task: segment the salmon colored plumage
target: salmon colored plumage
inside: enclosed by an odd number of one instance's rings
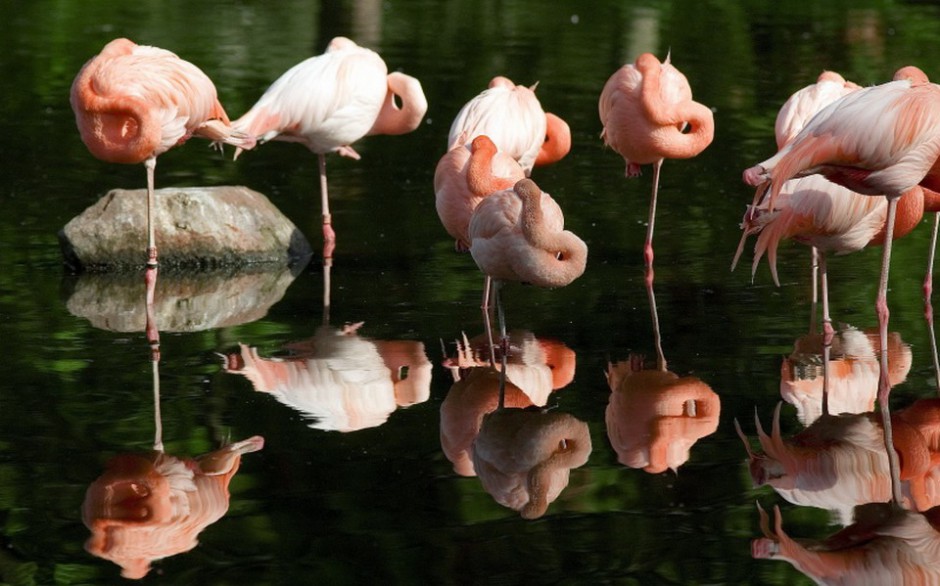
[[[627,177],[639,176],[641,165],[653,164],[653,185],[644,255],[647,267],[652,267],[653,257],[652,241],[660,170],[663,158],[680,159],[695,157],[713,141],[714,121],[711,109],[692,100],[691,88],[685,76],[670,64],[669,56],[661,63],[653,54],[645,53],[637,58],[635,64],[626,64],[610,76],[599,98],[599,114],[603,129],[601,136],[604,142],[625,159]]]
[[[108,43],[99,54],[86,63],[75,78],[71,88],[70,101],[82,139],[93,155],[107,162],[122,163],[144,163],[147,169],[148,183],[148,265],[157,264],[157,252],[154,233],[154,213],[153,174],[157,156],[195,136],[245,149],[254,148],[254,139],[233,131],[212,82],[199,68],[164,49],[138,45],[127,39],[119,38]]]
[[[232,124],[235,128],[263,142],[271,140],[299,142],[318,155],[324,241],[324,258],[331,257],[335,240],[329,208],[324,154],[332,152],[355,159],[361,158],[350,145],[366,135],[409,133],[418,127],[427,109],[427,102],[419,81],[413,77],[397,72],[389,74],[385,63],[378,54],[344,37],[335,37],[323,54],[309,58],[291,68],[275,81],[249,111]]]

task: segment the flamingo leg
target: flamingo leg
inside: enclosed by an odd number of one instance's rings
[[[891,477],[892,497],[895,503],[900,506],[902,501],[900,478],[899,459],[893,443],[893,434],[890,415],[889,398],[891,387],[888,374],[888,323],[890,314],[887,303],[887,289],[890,264],[891,249],[898,197],[889,197],[886,224],[885,242],[883,250],[881,273],[876,304],[876,309],[879,323],[880,343],[880,372],[878,392],[878,397],[884,432],[884,438]]]
[[[148,266],[156,266],[158,263],[157,259],[158,255],[155,239],[155,205],[154,174],[156,161],[156,157],[149,157],[144,163],[147,175],[147,230],[148,234],[147,263]]]
[[[481,308],[483,316],[484,327],[487,335],[487,339],[490,357],[490,363],[491,367],[496,368],[495,345],[492,334],[492,327],[489,302],[491,290],[493,289],[493,281],[489,275],[485,276]]]
[[[819,251],[814,245],[811,249],[811,314],[809,334],[816,334],[817,304],[818,306],[818,288],[817,284],[819,268]]]
[[[325,258],[323,268],[323,325],[328,325],[330,321],[331,297],[331,273],[332,259],[328,258]]]
[[[500,295],[501,281],[493,281],[493,290],[496,303],[496,307],[500,330],[501,364],[499,383],[499,392],[498,409],[503,409],[505,405],[505,395],[506,375],[507,357],[509,353],[509,339],[507,333],[503,308]]]
[[[658,189],[662,159],[653,162],[653,183],[646,238],[644,246],[644,258],[646,267],[652,269],[654,255],[652,246]]]
[[[931,346],[935,376],[938,392],[940,392],[940,357],[938,357],[936,334],[934,328],[934,324],[932,302],[932,268],[934,263],[936,246],[938,233],[938,227],[940,227],[940,212],[936,212],[934,218],[934,222],[929,253],[927,270],[923,285],[924,303],[924,313],[928,328]]]
[[[160,407],[160,389],[159,372],[160,350],[159,332],[155,317],[154,307],[155,288],[157,277],[157,266],[147,266],[145,274],[145,281],[146,291],[145,295],[146,311],[146,334],[150,347],[152,367],[152,383],[154,403],[155,425],[154,450],[163,452],[164,446],[162,440],[162,419]]]
[[[823,337],[823,380],[822,403],[822,413],[825,415],[829,414],[829,362],[831,351],[831,346],[834,336],[834,331],[829,310],[828,282],[827,261],[825,253],[820,252],[814,247],[815,256],[818,263],[818,268],[820,284],[822,291]],[[814,290],[815,288],[815,277],[814,279]]]
[[[322,222],[322,228],[324,240],[323,257],[327,259],[331,258],[335,245],[335,233],[332,227],[331,220],[331,214],[329,208],[326,166],[326,157],[324,153],[319,153],[318,155],[321,198]]]
[[[654,343],[657,355],[657,370],[664,372],[667,370],[666,360],[662,349],[661,334],[659,324],[658,313],[653,285],[653,280],[651,276],[652,268],[648,266],[647,271],[646,287],[651,313],[651,319],[653,326],[653,331]]]

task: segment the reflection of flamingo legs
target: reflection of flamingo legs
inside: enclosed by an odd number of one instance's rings
[[[481,307],[483,315],[484,327],[487,333],[487,340],[489,348],[491,368],[496,368],[495,344],[492,334],[492,326],[489,312],[490,308],[489,304],[490,294],[494,297],[500,333],[500,349],[501,353],[500,362],[499,398],[498,409],[504,408],[507,359],[509,352],[509,339],[505,323],[505,318],[499,292],[501,287],[501,282],[486,275],[484,286],[484,293]]]
[[[654,342],[657,356],[657,370],[665,372],[667,368],[665,357],[662,349],[661,336],[658,317],[658,312],[653,287],[652,266],[648,265],[646,269],[646,286],[647,294],[650,306],[653,329]]]
[[[924,305],[924,311],[929,333],[935,375],[938,392],[940,392],[940,358],[938,358],[936,336],[934,328],[932,301],[932,278],[933,280],[932,268],[934,263],[936,246],[938,233],[938,227],[940,227],[940,212],[936,212],[929,251],[927,272],[923,283]]]
[[[887,286],[890,264],[891,248],[897,205],[899,197],[889,197],[885,229],[885,242],[883,247],[882,264],[876,308],[879,321],[880,347],[880,359],[881,369],[879,381],[878,399],[884,430],[884,438],[891,476],[892,496],[894,502],[900,505],[901,501],[900,470],[899,458],[893,443],[893,433],[890,415],[889,398],[891,387],[888,375],[888,327],[889,311],[886,298]]]
[[[152,384],[154,403],[155,433],[154,442],[154,450],[162,452],[164,448],[162,440],[162,419],[160,407],[160,389],[159,372],[160,350],[159,332],[155,317],[154,306],[155,289],[157,277],[157,265],[148,265],[145,274],[146,291],[145,295],[146,309],[146,324],[145,329],[150,349],[152,368]]]
[[[331,273],[332,259],[325,256],[323,267],[323,325],[329,325],[330,320],[331,298]]]

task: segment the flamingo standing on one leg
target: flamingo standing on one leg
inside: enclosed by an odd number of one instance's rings
[[[88,61],[79,72],[71,86],[70,101],[83,142],[94,156],[107,162],[124,163],[144,163],[147,171],[147,265],[156,266],[158,256],[154,233],[155,229],[154,171],[157,156],[195,136],[233,145],[242,149],[252,149],[255,144],[254,139],[232,130],[212,82],[198,67],[169,51],[155,47],[138,45],[127,39],[119,38],[108,43],[99,54]]]
[[[615,72],[606,83],[599,100],[599,115],[604,128],[601,135],[605,143],[621,155],[626,160],[626,177],[634,177],[640,175],[640,165],[653,164],[653,184],[644,255],[647,268],[652,269],[653,257],[652,241],[660,170],[663,159],[691,158],[699,154],[711,143],[714,133],[713,115],[709,108],[692,100],[691,89],[685,76],[670,64],[669,56],[661,63],[653,54],[645,53],[637,58],[635,64],[626,64]],[[649,270],[646,278],[653,278]]]
[[[469,234],[471,240],[470,253],[486,277],[483,308],[484,320],[488,321],[488,292],[492,281],[500,327],[500,333],[504,359],[508,341],[499,290],[503,281],[518,281],[542,287],[559,287],[568,285],[584,272],[588,253],[587,245],[573,233],[563,229],[563,214],[549,194],[543,192],[531,179],[522,179],[513,188],[491,194],[478,205],[470,219]],[[487,324],[488,336],[493,333]]]
[[[465,104],[453,121],[448,135],[448,151],[481,135],[487,135],[499,149],[519,162],[528,177],[531,173],[533,166],[551,164],[563,158],[570,151],[571,141],[570,129],[566,122],[555,114],[544,112],[534,92],[535,86],[530,88],[515,84],[506,77],[498,76],[490,81],[488,88]]]
[[[473,139],[469,147],[461,141],[448,151],[440,160],[435,171],[434,181],[436,209],[444,227],[455,240],[455,248],[462,253],[468,251],[470,246],[469,229],[470,218],[474,210],[485,197],[497,191],[511,188],[518,181],[525,177],[523,169],[515,159],[505,153],[498,151],[496,146],[488,136],[480,135]]]
[[[384,134],[404,134],[415,130],[423,118],[428,105],[419,81],[413,77],[397,72],[389,74],[385,63],[378,54],[344,37],[336,37],[330,43],[325,53],[305,60],[291,68],[275,81],[249,111],[233,123],[233,127],[265,142],[271,140],[299,142],[318,155],[324,242],[324,258],[331,258],[335,240],[329,209],[325,155],[331,151],[357,160],[361,157],[349,145],[367,135]]]
[[[755,199],[756,207],[765,195],[769,195],[768,209],[773,209],[774,202],[786,182],[792,178],[817,173],[856,192],[868,195],[884,195],[888,201],[885,241],[876,307],[879,321],[881,348],[881,371],[878,395],[885,434],[885,443],[892,472],[892,493],[896,502],[900,502],[899,465],[893,446],[890,420],[887,339],[889,314],[886,297],[894,223],[899,199],[920,185],[936,191],[940,186],[940,87],[915,79],[901,79],[853,92],[827,106],[814,117],[797,136],[774,156],[744,171],[745,182],[759,187]]]

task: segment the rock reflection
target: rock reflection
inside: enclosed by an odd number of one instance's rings
[[[270,394],[282,403],[313,419],[311,428],[347,432],[379,426],[397,409],[426,401],[429,397],[432,366],[425,353],[423,343],[415,341],[374,341],[357,335],[362,322],[338,328],[325,325],[318,328],[312,338],[285,347],[291,353],[282,357],[261,358],[256,348],[240,343],[240,351],[223,357],[225,372],[241,374],[250,380],[256,391]]]
[[[248,323],[262,318],[271,306],[278,302],[302,267],[285,268],[273,270],[247,270],[235,273],[223,271],[197,272],[178,272],[162,270],[154,295],[154,313],[162,331],[173,332],[191,332]],[[140,274],[125,273],[97,274],[85,273],[76,278],[67,303],[70,314],[89,320],[94,327],[110,331],[127,332],[144,331],[146,321],[145,308],[140,303]]]
[[[262,449],[264,441],[259,435],[234,443],[194,459],[177,457],[158,451],[142,454],[121,454],[111,459],[105,472],[88,487],[82,508],[82,519],[92,533],[85,545],[86,551],[120,565],[125,578],[140,579],[147,575],[154,561],[191,550],[196,546],[199,533],[225,515],[229,506],[228,486],[239,467],[241,455]]]
[[[692,446],[700,439],[714,433],[719,425],[720,399],[709,386],[696,377],[691,376],[681,377],[665,370],[644,368],[642,355],[630,355],[629,360],[608,365],[607,378],[611,393],[605,417],[608,436],[621,464],[634,468],[640,468],[650,473],[659,473],[669,469],[675,471],[689,459]]]
[[[523,518],[534,519],[544,515],[548,507],[568,484],[570,470],[585,465],[592,449],[588,425],[567,413],[513,408],[502,408],[485,415],[472,449],[474,467],[484,488],[500,504],[519,512]]]
[[[835,333],[830,350],[829,367],[828,407],[830,413],[862,413],[874,410],[880,372],[880,364],[876,349],[879,345],[877,329],[863,331],[843,324]],[[813,423],[822,413],[823,391],[823,334],[808,334],[797,339],[792,353],[782,361],[780,391],[783,399],[796,407],[799,420],[805,425]],[[889,333],[888,342],[889,379],[892,387],[905,381],[912,364],[912,353],[910,347],[904,343],[899,333]]]
[[[891,503],[874,503],[855,508],[855,522],[821,541],[795,540],[784,532],[782,518],[779,508],[774,508],[774,526],[771,530],[767,514],[761,509],[761,526],[765,537],[752,541],[752,556],[756,559],[784,559],[819,584],[872,585],[897,584],[940,584],[940,508],[933,508],[923,513],[907,511]]]

